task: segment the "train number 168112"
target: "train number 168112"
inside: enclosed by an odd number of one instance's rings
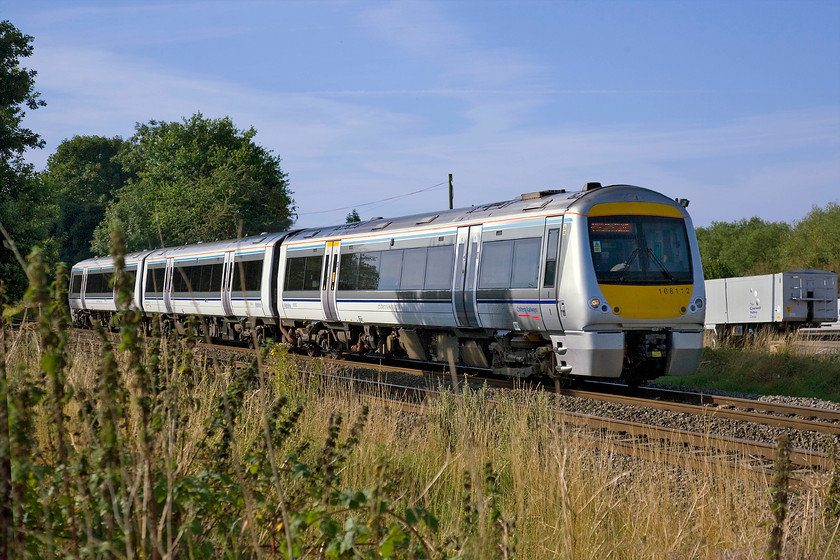
[[[691,286],[680,286],[678,287],[663,287],[658,289],[658,293],[661,295],[674,295],[691,294]]]

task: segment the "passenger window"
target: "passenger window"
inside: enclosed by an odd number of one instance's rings
[[[306,261],[307,257],[303,257],[299,258],[289,258],[286,262],[286,279],[284,289],[288,291],[298,291],[303,290]]]
[[[137,265],[129,265],[124,268],[123,272],[126,276],[128,280],[129,285],[133,287],[135,281],[136,275]]]
[[[199,280],[196,290],[202,292],[210,292],[211,288],[213,265],[203,265],[200,267]]]
[[[379,283],[379,270],[380,252],[360,253],[358,284],[358,290],[374,290],[378,289]]]
[[[210,266],[210,277],[209,291],[214,292],[220,292],[222,286],[223,264],[219,263]]]
[[[379,276],[378,289],[383,290],[395,290],[399,288],[402,268],[403,255],[401,250],[381,251],[379,270]]]
[[[106,272],[88,273],[88,279],[85,292],[86,297],[107,297],[113,295],[113,288],[108,284],[114,271],[108,271]]]
[[[82,275],[81,271],[71,273],[71,281],[70,296],[76,296],[80,295],[81,291],[82,279]]]
[[[156,268],[149,268],[149,272],[146,283],[145,289],[145,293],[149,295],[160,296],[162,295],[164,287],[165,265],[161,265]]]
[[[354,253],[341,255],[339,275],[338,290],[340,291],[357,289],[357,282],[359,266],[359,255]]]
[[[303,290],[318,290],[320,280],[321,268],[321,264],[324,257],[322,255],[306,257]]]
[[[400,288],[406,290],[414,290],[423,289],[424,285],[426,269],[426,257],[427,250],[424,248],[408,249],[403,251],[402,272]]]
[[[286,262],[286,278],[284,286],[284,291],[309,291],[318,290],[320,281],[323,256],[314,256],[298,257],[288,258]]]
[[[538,284],[539,262],[541,238],[529,238],[514,240],[513,262],[511,284],[511,288],[536,288]]]
[[[547,243],[546,257],[544,269],[544,279],[543,288],[550,288],[555,286],[556,276],[556,267],[558,255],[559,235],[559,228],[549,229]]]
[[[449,246],[429,247],[427,255],[425,281],[425,289],[430,290],[446,290],[451,289],[452,277],[454,262],[454,247],[450,244]]]
[[[261,287],[263,260],[251,260],[249,261],[235,261],[234,265],[237,282],[236,280],[234,287],[234,291],[259,291]]]
[[[513,239],[501,241],[485,242],[482,249],[478,287],[481,289],[508,289],[511,285],[511,265],[513,257],[514,243]]]

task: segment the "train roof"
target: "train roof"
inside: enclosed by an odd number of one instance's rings
[[[215,253],[221,253],[232,250],[236,251],[257,250],[273,245],[286,236],[288,232],[280,232],[276,233],[266,233],[234,239],[209,242],[201,242],[175,247],[169,247],[150,251],[149,259],[154,259],[193,255],[197,256]]]
[[[287,231],[278,233],[266,233],[234,239],[209,242],[199,242],[194,244],[150,250],[127,254],[125,258],[127,263],[139,261],[146,257],[153,258],[164,258],[191,255],[203,255],[209,253],[221,253],[232,250],[239,251],[251,249],[262,249],[275,243],[287,235]],[[73,266],[74,269],[78,268],[101,267],[113,266],[114,259],[111,255],[103,257],[95,257],[81,261]]]
[[[80,261],[72,266],[72,269],[91,268],[105,268],[114,266],[114,257],[109,255],[108,256],[94,257]],[[152,252],[147,250],[145,251],[127,253],[124,258],[125,262],[127,265],[139,262],[147,255]]]
[[[586,214],[593,205],[601,203],[635,201],[656,202],[678,208],[684,217],[688,216],[683,206],[664,195],[646,188],[628,185],[611,185],[603,187],[597,183],[587,183],[583,190],[569,192],[564,189],[556,190],[546,190],[523,194],[515,199],[450,210],[444,210],[391,218],[378,217],[370,220],[325,227],[308,228],[289,234],[288,241],[294,242],[313,241],[321,239],[383,233],[426,227],[432,228],[465,225],[514,216],[561,214],[570,211]]]
[[[545,216],[570,212],[585,214],[596,204],[615,202],[655,202],[677,208],[683,217],[688,217],[684,205],[650,189],[628,185],[616,185],[602,186],[598,183],[587,183],[582,191],[546,190],[527,193],[510,200],[450,210],[444,210],[391,218],[380,217],[365,221],[322,227],[309,228],[290,232],[268,233],[223,241],[203,242],[176,247],[170,247],[126,254],[126,263],[136,262],[146,257],[153,259],[174,257],[199,256],[234,250],[261,249],[272,245],[283,239],[297,243],[364,235],[373,235],[424,228],[433,229],[462,226],[515,216]],[[93,268],[113,266],[113,256],[89,258],[76,264],[72,268]]]

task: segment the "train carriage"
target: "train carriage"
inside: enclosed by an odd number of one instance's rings
[[[278,244],[286,234],[273,233],[239,239],[190,245],[153,251],[146,257],[143,281],[143,303],[145,312],[162,314],[169,325],[182,331],[185,317],[192,315],[201,316],[211,338],[220,340],[261,339],[267,325],[276,325],[277,309],[274,286],[276,281]]]
[[[108,326],[117,310],[116,294],[112,280],[116,269],[114,259],[110,256],[87,259],[76,264],[71,268],[68,298],[72,316],[75,324],[89,327],[93,318],[98,319]],[[140,283],[141,277],[139,273],[142,269],[144,258],[150,252],[144,251],[125,255],[125,272],[133,278],[133,306],[137,309],[143,308],[140,299],[142,293]]]
[[[526,377],[530,375],[620,377],[631,383],[668,374],[681,375],[695,370],[701,352],[705,299],[703,278],[694,230],[684,204],[644,188],[622,185],[604,187],[592,182],[581,191],[550,190],[526,194],[512,200],[460,209],[259,236],[255,238],[164,249],[142,255],[142,308],[182,325],[185,314],[204,315],[213,337],[255,341],[269,334],[313,353],[377,353],[421,360],[446,361],[491,369],[502,375]],[[76,300],[84,308],[88,299]]]
[[[447,348],[455,344],[457,362],[492,369],[506,375],[527,376],[534,374],[624,377],[632,382],[666,374],[684,374],[695,370],[702,346],[702,326],[705,301],[699,255],[690,218],[681,204],[653,191],[631,186],[602,187],[593,183],[581,192],[547,191],[527,194],[513,200],[464,209],[299,231],[283,241],[282,319],[312,351],[365,351],[404,355],[421,360],[445,360]]]

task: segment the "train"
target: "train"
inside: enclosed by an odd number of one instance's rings
[[[258,345],[267,339],[285,342],[310,355],[374,355],[481,368],[506,377],[546,376],[557,381],[579,378],[617,378],[631,385],[666,375],[689,375],[696,370],[702,350],[706,298],[700,255],[686,199],[673,199],[642,186],[587,184],[580,190],[555,189],[526,193],[511,200],[394,218],[385,218],[136,252],[125,256],[125,273],[133,277],[133,306],[143,312],[146,329],[157,319],[166,331],[185,332],[190,315],[202,317],[202,337]],[[114,257],[93,257],[72,266],[68,299],[75,326],[89,327],[94,319],[112,325],[117,308],[113,285]]]

